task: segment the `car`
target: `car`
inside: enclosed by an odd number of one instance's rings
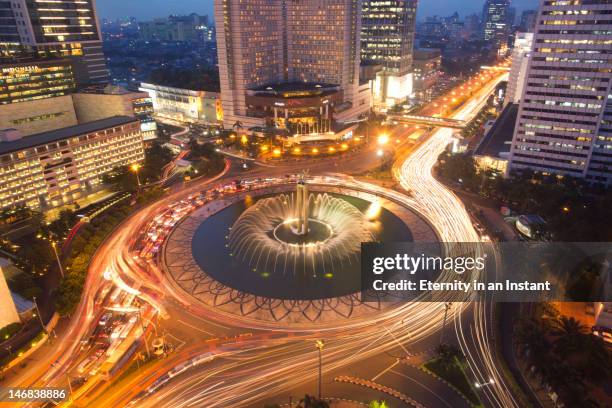
[[[109,322],[112,317],[112,313],[111,312],[107,312],[101,317],[99,321],[99,325],[104,326]]]

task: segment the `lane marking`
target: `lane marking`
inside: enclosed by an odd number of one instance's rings
[[[399,364],[399,359],[395,359],[397,360],[392,364],[377,375],[370,380],[373,382],[375,382],[379,377],[383,375],[387,372],[389,371],[398,364]]]

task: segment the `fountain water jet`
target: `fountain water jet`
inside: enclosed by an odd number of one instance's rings
[[[358,209],[346,201],[324,193],[310,193],[306,182],[303,178],[297,183],[296,192],[262,199],[246,210],[236,221],[232,227],[229,236],[229,246],[233,254],[246,263],[255,271],[268,275],[274,273],[317,276],[332,276],[347,263],[358,265],[361,243],[374,240],[367,218]]]

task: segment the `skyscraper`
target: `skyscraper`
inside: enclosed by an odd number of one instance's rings
[[[594,183],[610,184],[612,180],[612,103],[611,95],[612,61],[609,51],[612,44],[612,24],[607,17],[612,13],[612,4],[607,0],[569,1],[553,0],[543,0],[538,14],[533,49],[526,76],[526,83],[521,101],[510,154],[510,169],[532,169],[537,171],[582,177]]]
[[[509,0],[486,0],[483,9],[483,15],[482,19],[483,23],[483,36],[485,41],[490,42],[494,50],[500,55],[505,55],[508,47],[508,38],[510,33],[510,29],[508,19]]]
[[[224,114],[224,123],[230,126],[239,124],[245,128],[255,126],[271,126],[283,128],[300,127],[304,123],[320,125],[321,120],[344,120],[357,117],[369,110],[369,102],[359,82],[359,39],[361,11],[360,2],[356,0],[215,0],[215,14],[222,103]],[[291,112],[289,107],[298,105],[302,112]],[[301,101],[296,101],[295,97],[301,97]]]
[[[520,30],[524,32],[532,32],[535,28],[536,19],[538,12],[537,10],[524,10],[521,15],[519,26]]]
[[[412,53],[414,40],[417,0],[364,0],[363,4],[361,34],[361,60],[366,61],[372,61],[382,65],[383,69],[375,82],[375,86],[379,88],[373,90],[375,97],[375,105],[390,106],[407,98],[412,92]]]
[[[102,50],[102,40],[95,8],[95,0],[35,0],[14,0],[10,1],[0,1],[0,56],[18,59],[28,57],[42,58],[53,57],[68,57],[72,61],[77,84],[82,85],[108,82],[108,72]]]

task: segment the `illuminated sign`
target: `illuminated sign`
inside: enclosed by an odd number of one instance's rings
[[[12,67],[2,68],[2,72],[5,73],[20,73],[27,72],[40,71],[40,70],[39,66],[35,65],[28,65],[30,66],[26,66]]]

